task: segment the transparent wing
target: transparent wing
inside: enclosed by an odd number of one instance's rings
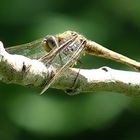
[[[42,38],[37,40],[36,40],[29,43],[24,44],[10,47],[5,49],[7,50],[6,51],[12,54],[16,54],[23,55],[27,57],[37,59],[46,54],[46,52],[42,46],[41,43],[43,39]]]
[[[44,89],[42,90],[40,94],[43,94],[50,86],[59,76],[61,76],[62,73],[68,68],[72,65],[74,65],[74,64],[79,57],[83,50],[85,45],[83,44],[85,44],[85,40],[81,40],[83,41],[81,42],[78,49],[74,52],[70,58],[66,63],[66,64],[63,65],[57,72],[53,77],[46,85]]]

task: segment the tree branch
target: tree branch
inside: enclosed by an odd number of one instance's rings
[[[85,69],[79,69],[81,70],[74,68],[70,68],[64,72],[62,76],[58,78],[55,82],[51,87],[64,90],[68,92],[70,95],[79,93],[84,92],[103,91],[116,92],[122,93],[129,96],[133,96],[140,95],[140,74],[139,72],[135,72],[116,70],[112,69],[108,67],[100,67],[102,68],[89,70]],[[0,79],[2,82],[19,84],[25,86],[32,86],[42,88],[44,87],[46,82],[48,82],[51,78],[51,77],[56,71],[59,66],[54,65],[50,65],[46,66],[41,62],[37,60],[30,59],[21,55],[13,55],[6,52],[3,46],[2,42],[0,42]],[[75,81],[77,74],[78,72],[78,77],[76,81]],[[70,92],[73,91],[74,93]]]

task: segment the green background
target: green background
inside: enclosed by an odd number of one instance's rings
[[[1,82],[0,85],[0,140],[25,140],[68,139],[96,139],[100,140],[102,139],[107,140],[111,139],[116,140],[140,140],[140,98],[132,97],[127,97],[119,93],[92,93],[82,94],[75,96],[68,96],[63,91],[59,90],[50,89],[42,96],[39,95],[40,89],[31,88],[33,89],[12,84],[8,85]],[[5,47],[21,44],[43,37],[48,34],[55,34],[69,30],[74,30],[84,35],[89,39],[93,40],[115,51],[123,54],[133,59],[140,60],[140,50],[139,46],[140,42],[140,0],[115,0],[117,1],[109,0],[104,1],[96,0],[88,0],[84,1],[78,0],[62,0],[58,1],[54,0],[37,0],[39,1],[31,0],[0,0],[0,40],[4,42]],[[84,63],[83,68],[98,68],[105,65],[112,68],[128,70],[132,70],[132,69],[112,61],[87,55],[80,60]]]

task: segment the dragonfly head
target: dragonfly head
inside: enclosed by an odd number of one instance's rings
[[[43,44],[44,49],[48,52],[49,52],[54,49],[58,46],[57,43],[58,45],[56,38],[55,37],[51,35],[47,35],[43,40],[42,44]]]

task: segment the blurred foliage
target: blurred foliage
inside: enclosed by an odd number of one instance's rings
[[[140,131],[140,98],[127,97],[117,93],[109,94],[111,93],[105,93],[83,94],[71,97],[63,94],[63,91],[50,89],[42,96],[39,95],[39,89],[31,89],[15,85],[7,85],[1,82],[0,87],[0,140],[25,140],[66,139],[88,139],[93,138],[98,139],[135,140],[140,139],[139,129]],[[0,40],[4,42],[5,47],[25,43],[43,37],[48,34],[55,34],[69,30],[77,31],[88,38],[106,46],[111,49],[135,59],[139,61],[140,57],[139,54],[140,50],[139,46],[140,42],[139,36],[140,36],[140,0],[119,0],[115,1],[109,0],[104,1],[90,0],[85,1],[75,0],[68,1],[64,0],[57,1],[55,0],[42,0],[38,1],[28,0],[20,1],[22,0],[0,0]],[[84,68],[97,68],[106,65],[114,68],[131,70],[133,70],[125,66],[102,58],[98,58],[91,56],[86,56],[82,58],[84,64]]]

